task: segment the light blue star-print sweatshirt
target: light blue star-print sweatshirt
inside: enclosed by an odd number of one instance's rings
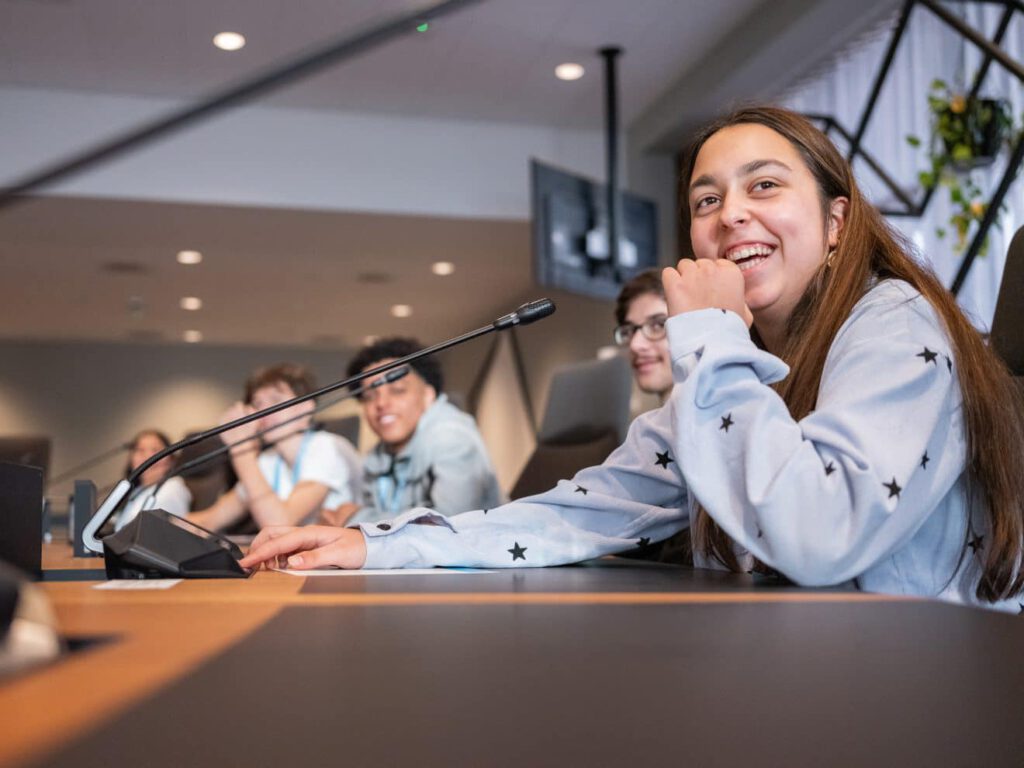
[[[932,307],[906,282],[881,280],[862,298],[837,334],[824,367],[816,409],[797,422],[771,385],[788,375],[787,365],[752,342],[747,327],[737,314],[713,309],[684,313],[667,321],[676,387],[663,407],[637,418],[624,442],[602,465],[585,469],[547,492],[492,509],[447,516],[416,508],[383,523],[360,525],[367,540],[367,568],[450,566],[525,567],[572,563],[658,541],[689,525],[699,502],[733,540],[742,563],[756,558],[802,586],[847,584],[871,592],[934,597],[972,605],[987,532],[982,514],[970,515],[965,471],[966,449],[960,389],[948,338]],[[697,567],[721,567],[700,552],[693,552]],[[989,607],[1019,612],[1023,598]]]

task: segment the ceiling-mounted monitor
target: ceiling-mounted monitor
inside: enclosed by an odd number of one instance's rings
[[[600,299],[614,299],[623,284],[639,272],[658,265],[657,244],[657,208],[655,202],[622,191],[622,220],[617,263],[610,259],[607,234],[606,186],[590,179],[554,168],[534,160],[531,164],[532,228],[535,278],[538,284]]]

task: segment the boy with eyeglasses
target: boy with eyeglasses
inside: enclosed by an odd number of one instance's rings
[[[660,268],[640,272],[623,286],[616,300],[615,315],[618,324],[614,331],[614,340],[617,345],[627,350],[637,386],[644,392],[657,395],[663,403],[672,391],[673,380],[666,328],[667,308]],[[646,545],[625,553],[626,557],[666,562],[692,564],[689,529],[684,529],[664,541]]]
[[[617,345],[627,349],[637,385],[642,391],[659,396],[662,400],[666,399],[672,388],[673,382],[666,330],[667,306],[662,285],[660,270],[650,269],[638,274],[624,285],[616,299],[615,316],[618,324],[614,332],[614,339]]]
[[[447,515],[478,509],[487,509],[503,503],[504,499],[481,436],[472,417],[452,405],[443,393],[443,376],[437,361],[427,356],[410,363],[411,372],[397,381],[366,389],[361,397],[365,419],[380,441],[364,459],[363,504],[348,504],[323,514],[322,520],[334,526],[381,520],[415,507],[426,507]],[[414,339],[395,337],[380,340],[361,349],[349,364],[348,375],[354,375],[421,350],[422,346]],[[371,386],[379,376],[362,383]]]

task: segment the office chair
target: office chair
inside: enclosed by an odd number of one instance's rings
[[[990,343],[992,347],[1006,363],[1020,384],[1024,379],[1024,348],[1024,226],[1015,233],[1009,247],[1002,277],[990,334]]]
[[[192,495],[192,511],[206,509],[215,502],[219,496],[225,492],[238,481],[231,466],[229,455],[223,454],[182,474],[182,478]],[[215,436],[183,449],[177,456],[177,464],[182,465],[201,455],[223,446],[221,439]],[[195,430],[186,434],[186,438],[196,434],[202,430]]]
[[[343,417],[317,420],[319,427],[324,430],[343,437],[349,441],[353,446],[359,446],[360,428],[361,420],[359,415],[350,415]]]
[[[537,437],[537,446],[510,492],[513,500],[551,489],[559,480],[571,478],[580,469],[601,463],[624,440],[630,419],[631,373],[627,362],[621,355],[608,359],[574,364],[561,368],[553,377],[544,416]]]

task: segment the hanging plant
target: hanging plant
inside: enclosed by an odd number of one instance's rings
[[[958,252],[964,250],[970,225],[984,218],[988,205],[983,198],[983,192],[971,178],[970,171],[992,164],[1015,127],[1007,101],[987,98],[972,98],[953,91],[944,80],[932,81],[928,102],[931,119],[931,135],[927,147],[930,170],[919,173],[919,182],[928,191],[940,184],[948,189],[953,212],[949,222],[957,237],[955,247]],[[907,142],[915,148],[923,144],[917,136],[907,135]],[[946,228],[938,228],[935,233],[942,239],[947,233]],[[987,253],[987,237],[978,255]]]

